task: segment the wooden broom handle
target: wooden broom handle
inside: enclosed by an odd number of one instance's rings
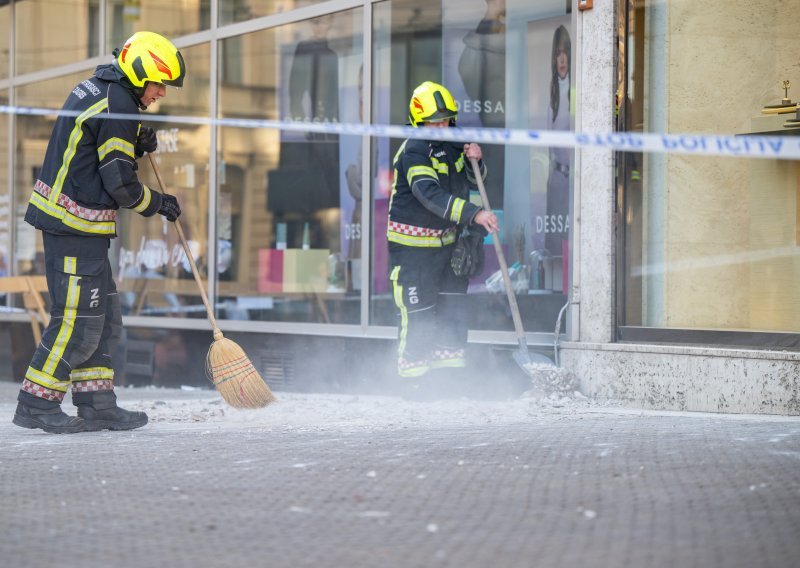
[[[506,260],[499,240],[499,236],[496,231],[492,231],[492,240],[498,260],[503,278],[511,311],[516,334],[519,344],[524,346],[524,331],[516,298],[511,281]],[[484,185],[478,161],[471,157],[470,160],[484,209],[492,211]]]
[[[176,229],[192,270],[193,275],[199,289],[201,297],[206,309],[208,318],[212,326],[215,340],[222,338],[222,333],[218,326],[204,286],[186,239],[179,219],[176,219],[173,223]],[[152,153],[147,153],[149,160],[158,182],[161,193],[166,193],[165,189],[165,185],[154,157]]]

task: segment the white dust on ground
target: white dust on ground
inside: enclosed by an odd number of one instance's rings
[[[349,431],[446,426],[470,426],[506,424],[525,422],[543,414],[572,413],[613,405],[588,399],[578,392],[545,394],[528,392],[515,399],[501,400],[451,399],[420,402],[393,396],[275,392],[278,401],[262,409],[242,410],[229,407],[215,391],[186,388],[180,389],[145,388],[118,389],[119,404],[125,408],[146,411],[152,423],[201,423],[220,428],[233,428],[250,427],[286,431]]]
[[[515,397],[488,399],[475,397],[420,399],[392,395],[320,394],[276,391],[277,401],[262,409],[244,410],[229,407],[213,388],[184,387],[176,388],[154,387],[117,387],[118,404],[123,408],[147,412],[151,423],[174,427],[181,425],[211,429],[261,429],[269,431],[373,431],[412,428],[500,425],[526,422],[547,416],[582,413],[621,407],[618,402],[589,399],[577,391],[574,377],[555,367],[544,365],[531,369],[531,389]],[[0,409],[10,414],[16,405],[16,385],[9,383],[1,390]],[[69,393],[61,405],[68,414],[74,414]]]

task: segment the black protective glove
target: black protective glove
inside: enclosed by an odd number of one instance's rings
[[[166,217],[168,221],[173,222],[177,220],[181,213],[181,211],[176,197],[172,195],[164,193],[162,196],[162,203],[157,213]]]
[[[147,127],[141,127],[137,138],[134,151],[137,159],[142,157],[146,153],[151,153],[156,151],[157,147],[157,139],[155,131],[151,128]]]
[[[451,266],[455,274],[460,277],[473,277],[479,275],[483,271],[485,259],[483,243],[484,238],[488,233],[481,225],[470,225],[462,230],[458,238],[451,257]]]

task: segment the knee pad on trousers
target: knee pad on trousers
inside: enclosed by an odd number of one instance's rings
[[[67,359],[68,363],[74,368],[89,359],[96,351],[100,343],[102,336],[105,323],[103,318],[90,318],[82,327],[80,336],[73,332],[72,337],[68,340],[72,349]]]

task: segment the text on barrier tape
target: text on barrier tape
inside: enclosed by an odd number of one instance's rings
[[[800,159],[800,136],[791,136],[668,134],[624,132],[595,133],[560,131],[484,128],[419,129],[408,126],[350,123],[287,121],[176,116],[107,113],[96,117],[111,120],[117,119],[244,128],[273,129],[289,131],[396,138],[412,138],[474,142],[488,144],[506,144],[545,147],[590,148],[629,152],[671,153],[739,157],[783,159]],[[0,114],[47,116],[77,116],[79,112],[33,107],[0,105]]]

